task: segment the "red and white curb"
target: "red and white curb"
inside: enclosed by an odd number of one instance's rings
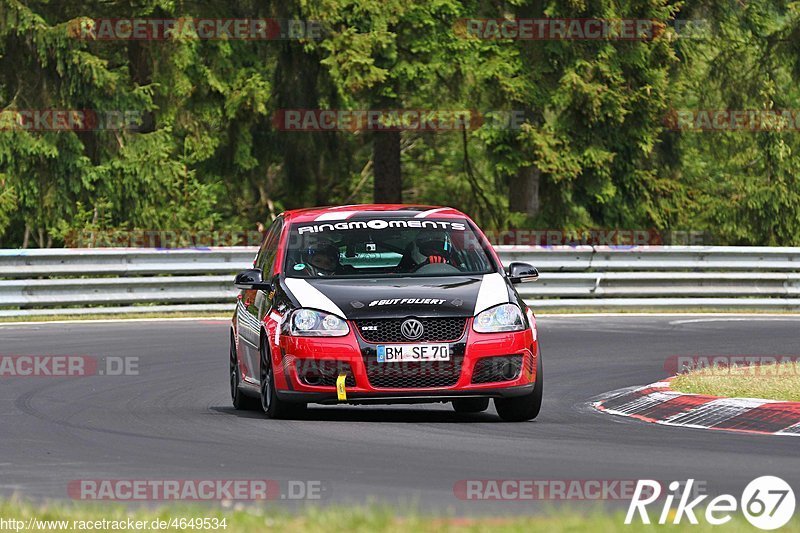
[[[726,398],[678,392],[670,389],[670,379],[642,387],[616,392],[592,404],[597,410],[605,413],[633,418],[662,425],[730,431],[761,434],[800,436],[800,402],[786,402],[770,400],[743,398]]]

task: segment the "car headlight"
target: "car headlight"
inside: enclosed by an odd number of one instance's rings
[[[478,314],[473,322],[473,328],[476,332],[485,333],[519,331],[525,329],[524,321],[521,310],[518,306],[511,304],[502,304],[486,310]]]
[[[349,328],[346,322],[335,315],[309,309],[300,309],[293,312],[290,318],[290,334],[294,336],[343,336],[349,334]]]

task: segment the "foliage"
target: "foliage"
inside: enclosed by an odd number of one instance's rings
[[[400,146],[404,202],[453,205],[470,213],[485,227],[684,229],[711,232],[720,244],[800,246],[800,3],[783,0],[740,2],[732,0],[513,0],[505,3],[468,0],[293,0],[271,3],[248,0],[189,2],[179,0],[0,0],[0,110],[92,110],[102,117],[121,111],[135,118],[132,127],[40,132],[0,126],[0,246],[61,246],[69,232],[90,229],[254,229],[281,210],[310,205],[369,202],[376,179],[371,146],[376,134],[363,131],[294,132],[278,129],[272,121],[284,109],[362,109],[389,108],[521,113],[525,121],[513,128],[491,123],[465,131],[403,131]],[[198,39],[183,33],[158,41],[75,39],[74,29],[101,18],[269,18],[317,21],[324,29],[321,38],[272,40]],[[464,32],[463,18],[643,19],[667,29],[649,40],[544,40],[482,39]],[[676,110],[793,110],[798,121],[765,131],[674,131],[664,119]],[[525,212],[509,212],[515,177],[525,168],[537,169],[541,207]],[[686,20],[706,22],[698,35],[683,35],[673,29]]]

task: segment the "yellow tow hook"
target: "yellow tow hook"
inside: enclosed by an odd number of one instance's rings
[[[346,381],[347,375],[343,373],[338,376],[336,384],[337,392],[337,396],[339,401],[347,401],[346,385]]]

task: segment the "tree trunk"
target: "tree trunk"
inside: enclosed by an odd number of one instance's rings
[[[274,137],[277,143],[274,149],[282,155],[284,184],[288,199],[287,208],[294,208],[317,203],[326,198],[317,190],[321,180],[320,171],[325,153],[324,136],[337,134],[334,132],[284,133],[278,132]],[[297,41],[283,41],[278,47],[274,97],[277,109],[307,109],[311,110],[320,108],[318,87],[319,85],[320,57],[307,53]],[[269,139],[270,135],[262,138]]]
[[[378,131],[373,134],[374,201],[376,203],[402,203],[402,180],[400,156],[401,142],[401,131]]]
[[[527,149],[528,155],[527,159],[531,164],[518,169],[515,175],[510,176],[509,183],[509,210],[513,212],[524,213],[529,219],[534,218],[540,213],[540,191],[541,171],[531,160],[532,153]],[[517,41],[516,45],[524,64],[533,65],[546,65],[548,54],[542,46],[529,46],[525,41]],[[524,19],[535,19],[545,16],[545,2],[541,0],[534,0],[521,3],[515,12],[515,16]],[[543,123],[542,109],[530,101],[522,106],[526,123],[536,127]],[[523,146],[517,146],[516,150],[523,150]],[[549,80],[550,84],[556,80]]]
[[[539,190],[541,171],[534,165],[520,168],[515,175],[511,177],[509,191],[509,210],[512,212],[519,212],[524,213],[530,218],[536,217],[539,213],[540,209],[540,201]]]

